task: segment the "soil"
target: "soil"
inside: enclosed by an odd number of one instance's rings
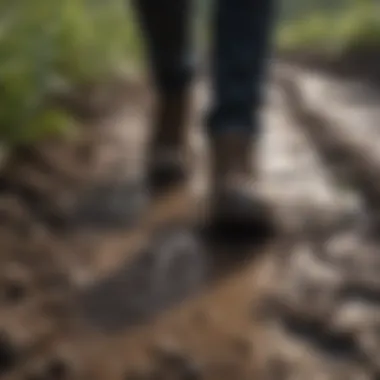
[[[173,189],[161,198],[151,200],[142,183],[145,141],[149,136],[147,125],[152,97],[144,85],[126,99],[124,107],[106,117],[84,123],[79,138],[74,141],[50,141],[10,158],[1,176],[0,217],[0,379],[169,379],[239,380],[250,379],[317,379],[324,374],[326,379],[377,379],[375,345],[366,340],[372,331],[368,326],[359,344],[355,329],[346,326],[345,309],[360,300],[360,322],[376,328],[378,322],[368,308],[377,313],[377,258],[372,254],[377,247],[356,223],[357,202],[355,189],[343,189],[331,180],[326,166],[321,162],[317,151],[288,116],[286,102],[273,79],[268,84],[268,101],[263,113],[265,124],[259,155],[261,176],[258,185],[274,206],[281,230],[271,240],[243,246],[237,241],[229,244],[207,240],[202,232],[203,212],[207,205],[207,151],[199,125],[208,97],[206,83],[196,83],[194,90],[195,103],[189,140],[194,156],[193,176],[188,187]],[[342,236],[350,242],[326,248],[326,241],[341,242]],[[332,308],[336,296],[343,308]],[[356,282],[346,281],[354,270]],[[365,259],[357,259],[359,250]]]

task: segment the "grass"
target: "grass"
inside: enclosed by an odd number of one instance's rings
[[[3,145],[12,146],[19,144],[28,144],[51,134],[72,132],[75,124],[71,114],[48,102],[51,94],[63,88],[73,88],[85,84],[94,83],[115,76],[129,63],[140,54],[138,40],[135,34],[130,13],[122,0],[102,0],[0,0],[0,140]]]
[[[363,50],[374,49],[380,50],[380,6],[372,1],[361,0],[353,2],[347,7],[338,11],[319,11],[280,26],[278,33],[278,46],[280,51],[315,51],[328,56],[332,56],[336,57],[343,56],[348,52],[359,52]]]

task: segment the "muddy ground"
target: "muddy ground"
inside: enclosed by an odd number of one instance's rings
[[[122,110],[96,123],[84,127],[79,139],[74,142],[50,142],[9,162],[1,180],[0,217],[0,379],[13,379],[178,379],[231,380],[334,379],[377,380],[380,375],[379,339],[380,307],[379,258],[375,219],[369,209],[368,195],[357,181],[343,181],[336,173],[334,164],[307,131],[313,115],[305,114],[306,106],[298,99],[298,108],[292,103],[280,77],[284,75],[282,68],[274,67],[268,86],[266,106],[262,112],[265,124],[260,153],[260,186],[275,208],[281,229],[273,239],[247,248],[237,244],[210,244],[201,232],[203,211],[207,208],[207,148],[200,130],[200,120],[207,101],[207,84],[202,81],[194,87],[195,102],[189,139],[194,160],[193,175],[189,188],[179,188],[152,203],[141,184],[144,162],[144,144],[149,134],[147,124],[152,99],[146,86],[134,88]],[[287,73],[285,78],[305,82],[300,72]],[[345,127],[344,134],[355,140],[355,127]],[[361,146],[358,153],[368,155],[376,149]],[[371,141],[378,130],[367,128],[365,134]],[[330,98],[326,107],[340,108]],[[371,173],[376,172],[376,162],[370,162]],[[302,93],[303,100],[317,104]],[[314,113],[322,114],[321,107]]]

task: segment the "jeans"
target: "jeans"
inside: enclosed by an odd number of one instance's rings
[[[275,10],[275,0],[217,0],[212,11],[211,29],[212,33],[211,66],[212,102],[206,120],[207,131],[211,136],[231,131],[246,134],[258,135],[260,127],[258,111],[261,105],[263,80],[265,76],[266,62],[270,47],[272,26]],[[157,90],[159,95],[179,92],[187,88],[194,74],[194,65],[192,43],[192,30],[193,2],[189,0],[135,0],[134,4],[146,44],[151,69]]]

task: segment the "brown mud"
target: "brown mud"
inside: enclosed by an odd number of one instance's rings
[[[289,106],[273,79],[268,85],[268,103],[262,114],[266,125],[260,149],[260,187],[274,205],[283,232],[265,243],[247,246],[210,243],[201,232],[203,212],[207,205],[204,195],[207,184],[207,149],[199,129],[201,110],[208,101],[204,82],[194,86],[195,103],[189,140],[194,156],[193,178],[188,189],[176,188],[164,197],[151,201],[141,185],[145,142],[149,132],[145,127],[150,111],[151,96],[143,86],[129,96],[121,110],[83,127],[80,138],[74,141],[55,141],[18,155],[7,163],[1,178],[0,215],[0,379],[179,379],[229,380],[260,379],[317,379],[324,373],[326,379],[377,379],[378,371],[372,352],[375,346],[362,345],[352,330],[344,331],[339,318],[347,309],[331,308],[336,299],[345,307],[359,301],[360,326],[377,326],[376,318],[366,308],[377,311],[377,259],[371,254],[376,246],[358,227],[355,189],[343,189],[331,181],[327,167],[320,159],[318,151],[299,130],[287,112]],[[332,258],[325,242],[340,241],[350,239],[348,245],[336,244]],[[357,265],[356,282],[347,280],[350,265]]]

